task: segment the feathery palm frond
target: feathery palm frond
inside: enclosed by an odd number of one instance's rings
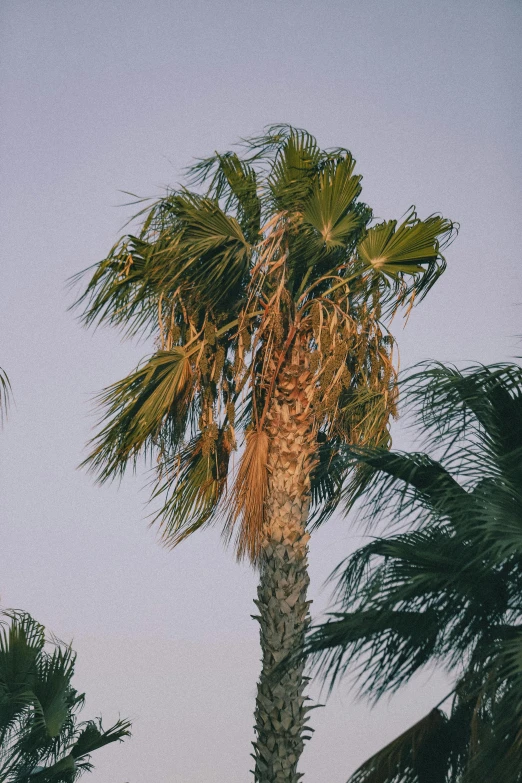
[[[358,768],[351,778],[351,783],[447,783],[447,770],[450,751],[450,733],[452,728],[444,712],[435,708],[427,715]]]
[[[438,365],[424,367],[406,377],[406,404],[423,424],[427,447],[437,455],[395,453],[377,449],[347,448],[347,458],[364,464],[372,473],[365,490],[363,514],[409,530],[377,538],[343,562],[332,576],[337,579],[339,607],[327,622],[316,627],[310,636],[308,652],[331,683],[357,660],[361,686],[375,697],[398,688],[426,664],[437,660],[456,674],[455,696],[447,720],[451,743],[443,765],[448,782],[465,783],[504,780],[516,783],[522,780],[522,635],[519,630],[522,619],[522,368],[516,365],[474,366],[464,371]],[[398,772],[381,773],[387,748],[368,761],[355,781],[403,781]],[[401,770],[405,780],[422,781],[411,766]],[[404,747],[404,738],[398,738],[395,748]]]
[[[168,426],[170,438],[176,443],[183,436],[193,393],[191,365],[185,351],[181,348],[175,348],[170,351],[159,352],[131,375],[103,392],[102,402],[108,413],[108,422],[94,441],[95,449],[89,461],[94,470],[100,469],[100,480],[105,480],[118,471],[122,471],[130,459],[136,460],[142,449],[150,448],[159,437],[162,427]]]
[[[90,754],[97,749],[115,741],[120,741],[130,734],[129,721],[121,720],[105,732],[100,721],[79,723],[76,717],[84,702],[84,696],[76,691],[71,683],[74,671],[76,657],[70,647],[58,647],[49,652],[45,646],[44,628],[25,613],[7,612],[8,623],[3,623],[0,632],[0,782],[5,783],[28,783],[35,780],[45,783],[72,783],[85,771],[91,769]]]

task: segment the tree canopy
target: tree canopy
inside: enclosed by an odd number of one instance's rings
[[[437,663],[455,675],[454,691],[422,720],[366,762],[350,779],[355,783],[488,783],[494,780],[516,783],[522,779],[522,370],[518,365],[475,366],[463,371],[435,364],[411,375],[406,382],[406,398],[417,417],[431,454],[390,452],[380,449],[352,448],[345,453],[346,460],[359,460],[374,473],[363,504],[366,513],[387,526],[391,533],[377,537],[346,560],[336,570],[338,606],[327,622],[317,626],[310,635],[308,650],[319,669],[332,683],[343,673],[357,673],[362,689],[375,698],[398,689],[427,664]],[[449,712],[441,708],[451,698]]]
[[[57,644],[46,647],[44,628],[25,612],[3,613],[6,620],[0,626],[0,783],[72,783],[84,772],[92,769],[91,754],[98,749],[116,741],[120,741],[130,734],[130,722],[120,719],[109,729],[103,730],[101,719],[79,722],[78,715],[84,704],[84,697],[72,685],[76,656],[70,647]]]

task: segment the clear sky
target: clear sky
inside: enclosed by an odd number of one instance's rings
[[[120,714],[134,719],[134,737],[120,747],[105,749],[97,758],[92,783],[242,783],[249,779],[251,727],[259,656],[253,610],[256,575],[222,547],[218,529],[197,535],[174,552],[163,551],[147,521],[145,475],[130,476],[119,486],[95,487],[90,476],[77,469],[95,422],[91,398],[98,390],[130,371],[152,346],[120,342],[118,334],[106,329],[87,334],[67,310],[73,298],[64,285],[69,276],[104,257],[131,213],[120,190],[149,196],[181,181],[183,169],[194,157],[229,148],[239,137],[260,132],[266,124],[285,121],[310,130],[323,146],[348,146],[358,161],[366,200],[380,217],[399,217],[414,203],[421,217],[437,211],[461,223],[461,234],[447,253],[448,271],[402,331],[400,320],[395,323],[403,367],[421,359],[503,361],[520,353],[522,286],[520,264],[522,156],[521,127],[522,2],[515,0],[52,0],[3,0],[0,5],[2,283],[0,314],[0,363],[11,376],[16,404],[0,437],[1,554],[0,591],[2,606],[25,608],[62,639],[73,640],[79,653],[78,685],[88,693],[86,715],[102,713],[108,723]],[[404,693],[372,710],[354,701],[346,684],[311,718],[316,731],[301,764],[309,781],[342,783],[361,760],[425,713],[444,692],[442,676],[422,677]],[[338,517],[311,541],[312,595],[316,612],[327,603],[321,584],[340,558],[362,539],[349,520]]]

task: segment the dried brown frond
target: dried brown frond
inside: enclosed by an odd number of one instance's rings
[[[265,502],[268,485],[268,472],[267,467],[269,440],[267,433],[261,429],[252,429],[247,433],[245,448],[241,459],[232,494],[232,508],[224,530],[225,539],[230,540],[239,519],[242,519],[236,536],[236,551],[238,559],[248,556],[253,563],[259,556],[265,512]]]
[[[266,236],[259,244],[259,259],[251,271],[252,281],[256,280],[260,274],[265,274],[269,268],[271,273],[278,267],[283,265],[287,255],[286,241],[288,230],[287,213],[283,211],[274,215],[262,228],[260,232]]]

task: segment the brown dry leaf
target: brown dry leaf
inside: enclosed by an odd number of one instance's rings
[[[240,464],[233,490],[232,509],[224,530],[226,538],[230,539],[237,522],[241,516],[241,523],[237,534],[236,547],[238,559],[248,555],[254,563],[257,559],[260,551],[261,539],[264,522],[264,511],[268,485],[268,472],[267,467],[269,440],[267,433],[263,430],[254,429],[247,432],[245,449],[241,458]]]

